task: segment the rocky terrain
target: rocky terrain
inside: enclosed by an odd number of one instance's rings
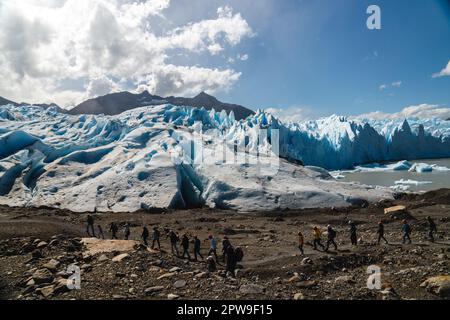
[[[0,299],[232,299],[450,299],[450,270],[449,266],[450,246],[450,190],[440,190],[422,195],[403,195],[399,199],[344,209],[290,210],[266,213],[240,213],[207,209],[180,211],[94,214],[96,225],[101,224],[108,239],[108,224],[113,221],[122,226],[127,222],[131,224],[131,241],[96,240],[87,238],[85,223],[87,215],[49,208],[18,208],[0,207]],[[180,233],[187,232],[190,236],[198,235],[203,242],[202,253],[206,254],[208,247],[207,236],[212,233],[218,237],[228,235],[233,245],[243,247],[245,254],[244,260],[239,264],[236,278],[225,277],[222,265],[216,273],[207,273],[205,263],[184,260],[171,254],[166,230],[174,228]],[[312,250],[311,228],[316,225],[324,230],[328,224],[336,226],[339,249],[328,253]],[[149,250],[139,242],[143,224],[151,226],[158,225],[162,231],[162,252]],[[370,264],[381,267],[382,290],[367,289],[367,268]],[[81,269],[81,290],[67,289],[68,267],[75,264]],[[410,219],[413,230],[411,245],[401,245],[400,225],[403,218]],[[432,244],[426,238],[426,225],[424,218],[429,214],[438,224],[436,243]],[[376,223],[381,220],[385,221],[389,245],[376,245]],[[358,225],[358,247],[350,247],[347,223],[350,218]],[[384,209],[393,205],[406,205],[408,213],[384,215]],[[301,256],[297,248],[297,233],[299,229],[306,235],[305,255]],[[119,236],[124,238],[121,230]]]

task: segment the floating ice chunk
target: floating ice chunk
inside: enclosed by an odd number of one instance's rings
[[[420,181],[408,179],[402,179],[394,182],[396,183],[394,184],[399,185],[416,185],[414,186],[430,184],[434,183],[431,181]]]
[[[433,166],[430,165],[425,163],[416,163],[408,170],[411,172],[416,172],[420,173],[431,172],[433,171]]]

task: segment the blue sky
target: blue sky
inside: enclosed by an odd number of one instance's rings
[[[395,112],[407,106],[425,103],[450,106],[450,77],[431,78],[433,74],[443,69],[450,60],[450,7],[443,1],[421,0],[368,1],[356,0],[331,1],[323,0],[296,0],[276,1],[264,0],[255,7],[249,6],[243,1],[229,1],[230,5],[242,14],[257,35],[239,46],[239,50],[245,51],[250,58],[239,66],[242,75],[239,81],[229,93],[217,94],[222,99],[240,103],[254,108],[271,107],[283,108],[294,106],[309,108],[314,114],[325,115],[332,113],[345,114],[355,114],[378,110],[388,112]],[[366,9],[371,4],[379,4],[382,14],[382,30],[368,30],[366,26]],[[396,82],[401,82],[401,86],[391,86]],[[382,84],[388,87],[380,91]]]
[[[16,101],[39,102],[56,102],[65,107],[70,107],[88,98],[121,90],[137,91],[148,90],[154,94],[165,95],[193,96],[204,90],[224,101],[236,103],[253,108],[269,108],[300,112],[312,118],[332,114],[352,115],[374,111],[397,112],[408,106],[424,104],[450,108],[450,1],[442,0],[214,0],[21,0],[0,0],[0,95]],[[373,3],[381,8],[382,30],[367,30],[367,7]],[[432,77],[448,65],[446,76]]]

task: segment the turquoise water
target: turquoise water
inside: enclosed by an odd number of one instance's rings
[[[405,187],[404,191],[410,191],[415,192],[436,190],[442,188],[450,188],[450,171],[435,171],[422,173],[403,171],[398,171],[350,172],[341,172],[340,175],[345,176],[338,181],[357,182],[368,185],[390,187],[397,186],[398,190]],[[434,160],[427,159],[423,160],[412,160],[411,163],[420,163],[435,164],[439,166],[450,168],[450,159],[440,159]],[[403,181],[411,180],[409,184],[397,184],[395,183],[403,179]]]

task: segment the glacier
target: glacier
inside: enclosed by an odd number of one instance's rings
[[[74,116],[60,113],[54,108],[43,109],[35,106],[0,106],[0,204],[20,206],[48,206],[68,209],[79,212],[88,211],[132,211],[156,208],[192,208],[204,206],[244,211],[344,206],[394,197],[391,189],[340,182],[333,178],[327,170],[349,169],[358,165],[376,162],[446,157],[450,157],[450,123],[436,119],[422,120],[418,119],[375,121],[368,119],[352,119],[336,116],[299,123],[285,123],[268,113],[260,111],[244,120],[237,121],[232,113],[210,111],[188,107],[180,107],[164,104],[133,109],[116,116],[92,115]],[[242,163],[224,163],[217,159],[217,146],[223,144],[223,154],[228,160],[237,155],[257,161],[255,155],[273,153],[274,139],[279,140],[279,147],[275,155],[278,160],[275,167],[270,162],[269,167],[273,172],[261,173],[260,167]],[[267,130],[266,136],[260,136],[263,130]]]

